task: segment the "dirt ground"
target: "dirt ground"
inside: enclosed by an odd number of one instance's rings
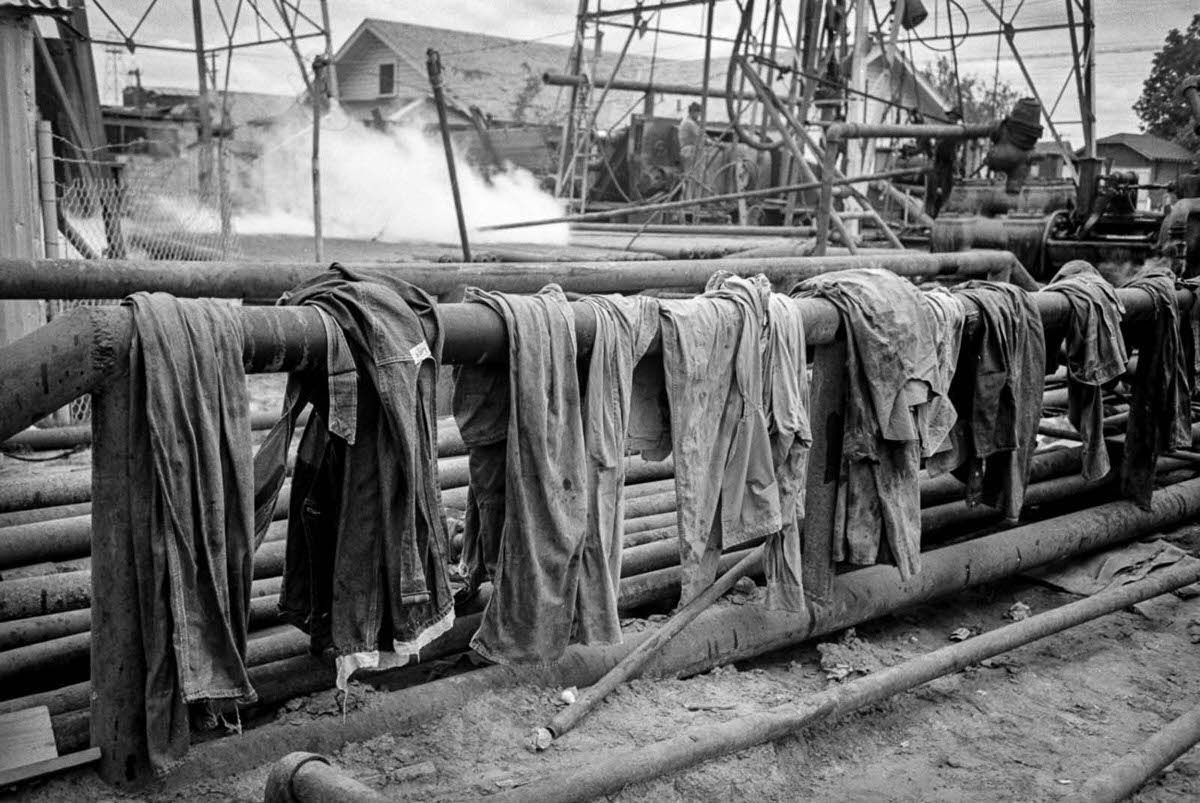
[[[632,786],[609,799],[616,801],[864,801],[1058,800],[1200,700],[1200,649],[1191,639],[1200,626],[1200,597],[1169,595],[1008,653],[836,721],[669,777]],[[399,799],[445,801],[485,796],[544,774],[578,765],[607,750],[648,744],[691,726],[720,723],[738,715],[766,709],[839,681],[828,678],[886,666],[949,644],[949,633],[964,627],[980,632],[1002,626],[1013,603],[1022,602],[1036,614],[1073,600],[1072,596],[1025,579],[1011,579],[879,620],[818,645],[808,644],[687,679],[640,679],[621,689],[548,752],[534,755],[523,747],[530,728],[555,712],[558,689],[519,687],[481,696],[464,707],[414,729],[348,745],[331,759],[349,774]],[[212,780],[169,795],[112,795],[89,770],[21,789],[18,796],[31,801],[114,799],[260,801],[268,767]],[[1146,801],[1180,801],[1200,798],[1200,750],[1181,758],[1134,799]],[[341,716],[330,691],[291,705],[284,719]],[[1200,526],[1193,525],[1167,535],[1193,554],[1200,551]]]

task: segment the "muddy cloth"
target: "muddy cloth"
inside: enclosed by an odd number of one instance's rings
[[[1190,382],[1184,343],[1185,328],[1191,320],[1181,320],[1175,293],[1175,276],[1168,268],[1146,267],[1123,286],[1146,291],[1153,297],[1154,319],[1146,323],[1138,343],[1138,365],[1131,395],[1122,466],[1122,493],[1145,509],[1149,509],[1154,485],[1156,460],[1162,453],[1191,444]]]
[[[634,367],[643,356],[659,330],[659,301],[648,296],[586,296],[581,302],[594,310],[596,326],[583,398],[584,439],[587,452],[588,484],[588,513],[586,537],[581,567],[580,595],[596,595],[583,608],[606,613],[603,626],[596,634],[580,632],[581,641],[618,641],[619,627],[617,611],[624,530],[625,459]],[[589,616],[578,621],[580,628],[594,626]]]
[[[938,381],[935,387],[936,394],[929,402],[918,409],[919,426],[925,435],[922,446],[922,455],[927,458],[951,448],[949,436],[957,420],[957,414],[949,394],[959,357],[966,311],[962,300],[943,288],[937,288],[923,293],[923,298],[930,313],[933,324],[936,349]]]
[[[662,361],[669,404],[671,439],[674,460],[682,578],[681,604],[685,604],[714,582],[722,550],[781,530],[782,518],[763,401],[763,360],[769,287],[764,277],[747,280],[720,271],[710,279],[703,295],[693,299],[661,301]]]
[[[847,367],[847,402],[834,529],[834,559],[859,564],[874,564],[879,559],[881,538],[885,539],[902,578],[907,579],[920,569],[920,515],[918,475],[923,444],[929,444],[930,434],[921,427],[928,418],[920,409],[946,390],[939,372],[935,326],[926,301],[916,286],[886,270],[868,269],[844,271],[815,277],[798,284],[795,294],[801,297],[821,297],[831,302],[840,311],[846,335]]]
[[[558,660],[570,642],[611,643],[621,640],[615,608],[615,591],[608,587],[583,587],[598,578],[583,573],[585,553],[597,558],[605,553],[597,531],[589,528],[589,463],[584,431],[573,312],[560,287],[551,284],[533,296],[507,295],[468,288],[466,301],[486,305],[503,316],[508,334],[507,392],[509,401],[504,441],[498,441],[499,421],[478,408],[489,404],[501,385],[493,369],[459,372],[454,411],[468,446],[494,445],[488,466],[494,470],[500,444],[504,444],[504,493],[499,538],[483,532],[483,555],[494,554],[493,592],[471,645],[482,656],[501,664],[547,664]],[[602,581],[609,566],[589,564]]]
[[[136,293],[123,302],[133,309],[134,328],[129,361],[129,486],[133,492],[130,540],[136,573],[146,674],[145,716],[151,766],[156,773],[165,773],[182,759],[190,743],[188,704],[229,699],[249,703],[256,699],[245,665],[250,593],[253,570],[254,476],[250,454],[251,430],[242,361],[243,341],[241,322],[229,304],[200,300],[181,301],[165,294]]]
[[[453,375],[452,411],[468,453],[468,470],[469,480],[464,522],[463,544],[459,572],[465,584],[462,595],[471,596],[495,574],[504,522],[505,506],[507,432],[509,420],[509,369],[506,364],[456,365]]]
[[[1117,378],[1126,370],[1127,357],[1120,325],[1124,310],[1115,290],[1092,265],[1082,260],[1072,260],[1064,265],[1042,291],[1060,293],[1069,300],[1070,312],[1066,336],[1068,379],[1068,418],[1079,432],[1083,446],[1083,464],[1081,474],[1085,480],[1099,480],[1109,474],[1110,466],[1103,430],[1103,385]]]
[[[970,281],[957,286],[951,291],[977,313],[977,324],[964,331],[962,352],[949,392],[958,416],[949,438],[951,448],[932,456],[926,464],[932,476],[951,470],[966,486],[966,501],[971,507],[982,502],[996,508],[1011,522],[1020,517],[1041,411],[1045,369],[1045,345],[1040,313],[1032,298],[1017,286],[981,281]]]
[[[422,291],[383,272],[335,267],[292,291],[284,303],[315,306],[342,333],[355,370],[331,351],[328,375],[319,388],[312,382],[299,393],[291,382],[280,430],[284,430],[283,449],[261,450],[255,473],[264,478],[273,474],[270,462],[286,451],[292,423],[306,402],[314,407],[299,446],[292,487],[280,608],[285,618],[310,634],[315,651],[334,651],[340,688],[358,668],[386,668],[405,664],[452,625],[454,616],[446,562],[447,541],[437,481],[436,424],[436,387],[443,332],[434,301]]]
[[[794,300],[784,294],[772,293],[768,305],[768,338],[764,364],[764,400],[775,476],[779,491],[782,526],[779,532],[768,535],[764,546],[763,562],[767,585],[766,602],[768,608],[795,611],[806,611],[801,566],[801,535],[803,531],[808,453],[812,440],[809,416],[809,385],[807,373],[804,324],[799,307]]]

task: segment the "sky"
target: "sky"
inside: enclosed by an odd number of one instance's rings
[[[1198,0],[1094,0],[1096,27],[1096,107],[1098,136],[1139,129],[1132,106],[1150,69],[1152,57],[1171,28],[1183,29],[1200,9]],[[335,50],[366,16],[567,45],[572,41],[577,0],[330,0],[330,26]],[[955,34],[960,74],[1008,82],[1027,94],[1025,78],[1002,38],[990,33],[999,27],[985,5],[991,6],[1018,26],[1042,26],[1065,22],[1064,0],[923,0],[931,15],[916,32],[927,39]],[[134,41],[189,47],[192,43],[191,4],[186,0],[87,0],[93,36],[124,39],[146,14]],[[1066,29],[1017,34],[1015,43],[1044,102],[1052,106],[1062,87],[1066,86],[1054,115],[1064,137],[1081,144],[1077,98],[1070,75],[1070,39]],[[195,56],[97,46],[96,61],[103,101],[114,103],[119,87],[132,82],[129,70],[140,68],[145,86],[195,86]],[[228,70],[229,89],[278,93],[297,93],[304,87],[292,53],[279,44],[237,50]],[[234,31],[234,41],[247,41],[260,30],[265,38],[282,28],[272,0],[256,0],[266,20],[257,19],[249,4],[235,0],[200,0],[208,45],[227,43],[227,29],[240,3],[241,17]],[[703,41],[651,31],[631,42],[630,52],[676,59],[697,59],[703,57]],[[703,32],[703,8],[664,10],[656,21],[660,28]],[[731,38],[737,27],[737,8],[733,0],[718,0],[713,32]],[[627,31],[608,27],[603,42],[604,50],[619,51]],[[915,40],[910,43],[913,60],[920,66],[939,54]],[[320,19],[317,0],[286,0],[314,19]],[[321,50],[320,39],[300,43],[307,60]],[[605,8],[632,7],[634,0],[602,0]],[[223,59],[217,63],[218,85],[225,84],[227,68]],[[730,44],[714,42],[713,55],[724,55]],[[873,0],[881,15],[891,6],[889,0]],[[934,39],[929,45],[944,46],[946,39]],[[785,8],[799,3],[784,0]]]

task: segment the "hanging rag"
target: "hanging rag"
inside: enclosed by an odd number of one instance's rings
[[[1000,510],[1008,521],[1016,521],[1021,513],[1042,406],[1046,352],[1040,312],[1030,295],[1015,285],[969,280],[951,291],[977,313],[976,325],[965,329],[959,362],[951,384],[950,397],[958,416],[948,439],[949,448],[933,455],[926,463],[932,477],[951,470],[966,486],[966,501],[969,506],[985,503]]]
[[[533,296],[510,295],[467,288],[466,301],[488,306],[504,319],[508,336],[507,384],[501,382],[492,366],[474,366],[458,372],[454,409],[465,443],[491,446],[497,459],[503,448],[504,490],[499,536],[485,532],[496,557],[490,573],[494,589],[471,645],[479,654],[497,663],[544,665],[558,660],[568,645],[575,642],[608,644],[621,641],[610,568],[600,531],[589,526],[589,452],[585,438],[573,311],[560,287],[551,284]],[[486,412],[501,388],[508,391],[504,438],[498,441],[501,419]]]
[[[682,579],[681,604],[685,604],[714,582],[722,550],[780,531],[782,520],[763,399],[763,368],[769,283],[762,275],[749,280],[719,272],[709,279],[705,293],[697,298],[661,301],[662,362],[669,409],[671,444],[674,457]]]
[[[809,386],[806,361],[806,344],[803,317],[795,300],[784,294],[772,293],[768,305],[768,342],[763,364],[764,407],[767,415],[773,465],[780,499],[781,529],[767,536],[763,550],[763,564],[766,581],[766,604],[768,608],[799,612],[806,611],[801,562],[801,534],[803,530],[808,454],[812,439],[809,415]]]
[[[634,369],[659,331],[659,301],[648,296],[585,296],[580,302],[592,309],[596,324],[583,399],[583,432],[587,455],[588,520],[581,566],[580,595],[594,597],[590,602],[581,602],[581,609],[602,612],[602,626],[596,630],[593,616],[578,619],[580,641],[591,643],[619,640],[618,600],[624,527],[625,459]]]
[[[1070,307],[1066,336],[1068,379],[1068,418],[1080,434],[1083,454],[1082,477],[1086,480],[1100,480],[1109,473],[1110,465],[1103,429],[1103,385],[1114,380],[1124,373],[1128,359],[1120,327],[1124,308],[1115,290],[1089,262],[1073,259],[1062,266],[1042,292],[1060,293],[1068,299]]]
[[[1145,268],[1126,283],[1123,287],[1147,291],[1153,299],[1154,317],[1140,331],[1136,377],[1132,389],[1122,463],[1122,492],[1144,509],[1149,509],[1154,485],[1156,460],[1162,453],[1191,445],[1190,379],[1186,359],[1184,329],[1192,322],[1180,316],[1175,289],[1175,276],[1168,268],[1150,266]]]
[[[931,417],[920,409],[947,392],[939,366],[933,316],[922,294],[912,283],[886,270],[864,268],[822,275],[800,282],[793,294],[799,297],[820,297],[832,303],[840,313],[845,331],[847,358],[847,404],[834,524],[834,559],[859,564],[875,564],[880,558],[881,539],[885,541],[902,579],[908,579],[920,569],[920,539],[919,470],[922,451],[934,448],[927,426]]]
[[[256,698],[245,666],[251,580],[253,575],[254,477],[249,448],[251,432],[243,364],[243,335],[240,321],[230,304],[207,300],[180,300],[163,293],[136,293],[122,302],[132,308],[134,327],[129,360],[129,465],[131,559],[136,568],[142,640],[146,664],[145,717],[150,763],[155,774],[166,774],[184,757],[190,742],[188,704],[218,701],[255,702]]]
[[[933,323],[936,351],[938,380],[935,388],[936,394],[929,402],[918,409],[919,423],[922,432],[926,433],[922,448],[922,456],[928,458],[935,454],[950,449],[949,436],[957,420],[957,414],[949,394],[958,362],[966,313],[963,301],[944,288],[939,287],[922,293]]]
[[[419,658],[422,649],[450,628],[455,618],[447,568],[447,541],[437,479],[436,388],[443,334],[435,303],[427,294],[382,270],[350,269],[335,264],[331,270],[291,291],[284,303],[316,307],[330,336],[328,371],[321,382],[299,374],[290,379],[283,415],[256,457],[256,474],[262,484],[255,498],[265,502],[273,497],[269,482],[280,476],[279,459],[286,454],[298,412],[308,403],[314,407],[299,444],[290,500],[288,535],[280,607],[284,618],[310,634],[315,652],[333,651],[339,688],[344,688],[355,670],[397,667]]]

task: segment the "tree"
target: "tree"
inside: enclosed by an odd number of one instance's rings
[[[1155,54],[1150,74],[1143,84],[1142,94],[1132,107],[1141,120],[1143,130],[1175,142],[1191,150],[1200,150],[1200,138],[1195,135],[1193,128],[1197,121],[1193,120],[1189,107],[1176,93],[1182,78],[1200,73],[1200,14],[1196,14],[1184,33],[1175,28],[1168,32],[1163,47]]]
[[[982,123],[1000,119],[1007,115],[1020,97],[1019,91],[1007,82],[991,81],[975,75],[960,75],[956,77],[952,61],[947,56],[940,56],[935,64],[928,64],[920,70],[921,75],[942,97],[952,110],[958,106],[960,88],[962,99],[962,119],[969,123]]]

